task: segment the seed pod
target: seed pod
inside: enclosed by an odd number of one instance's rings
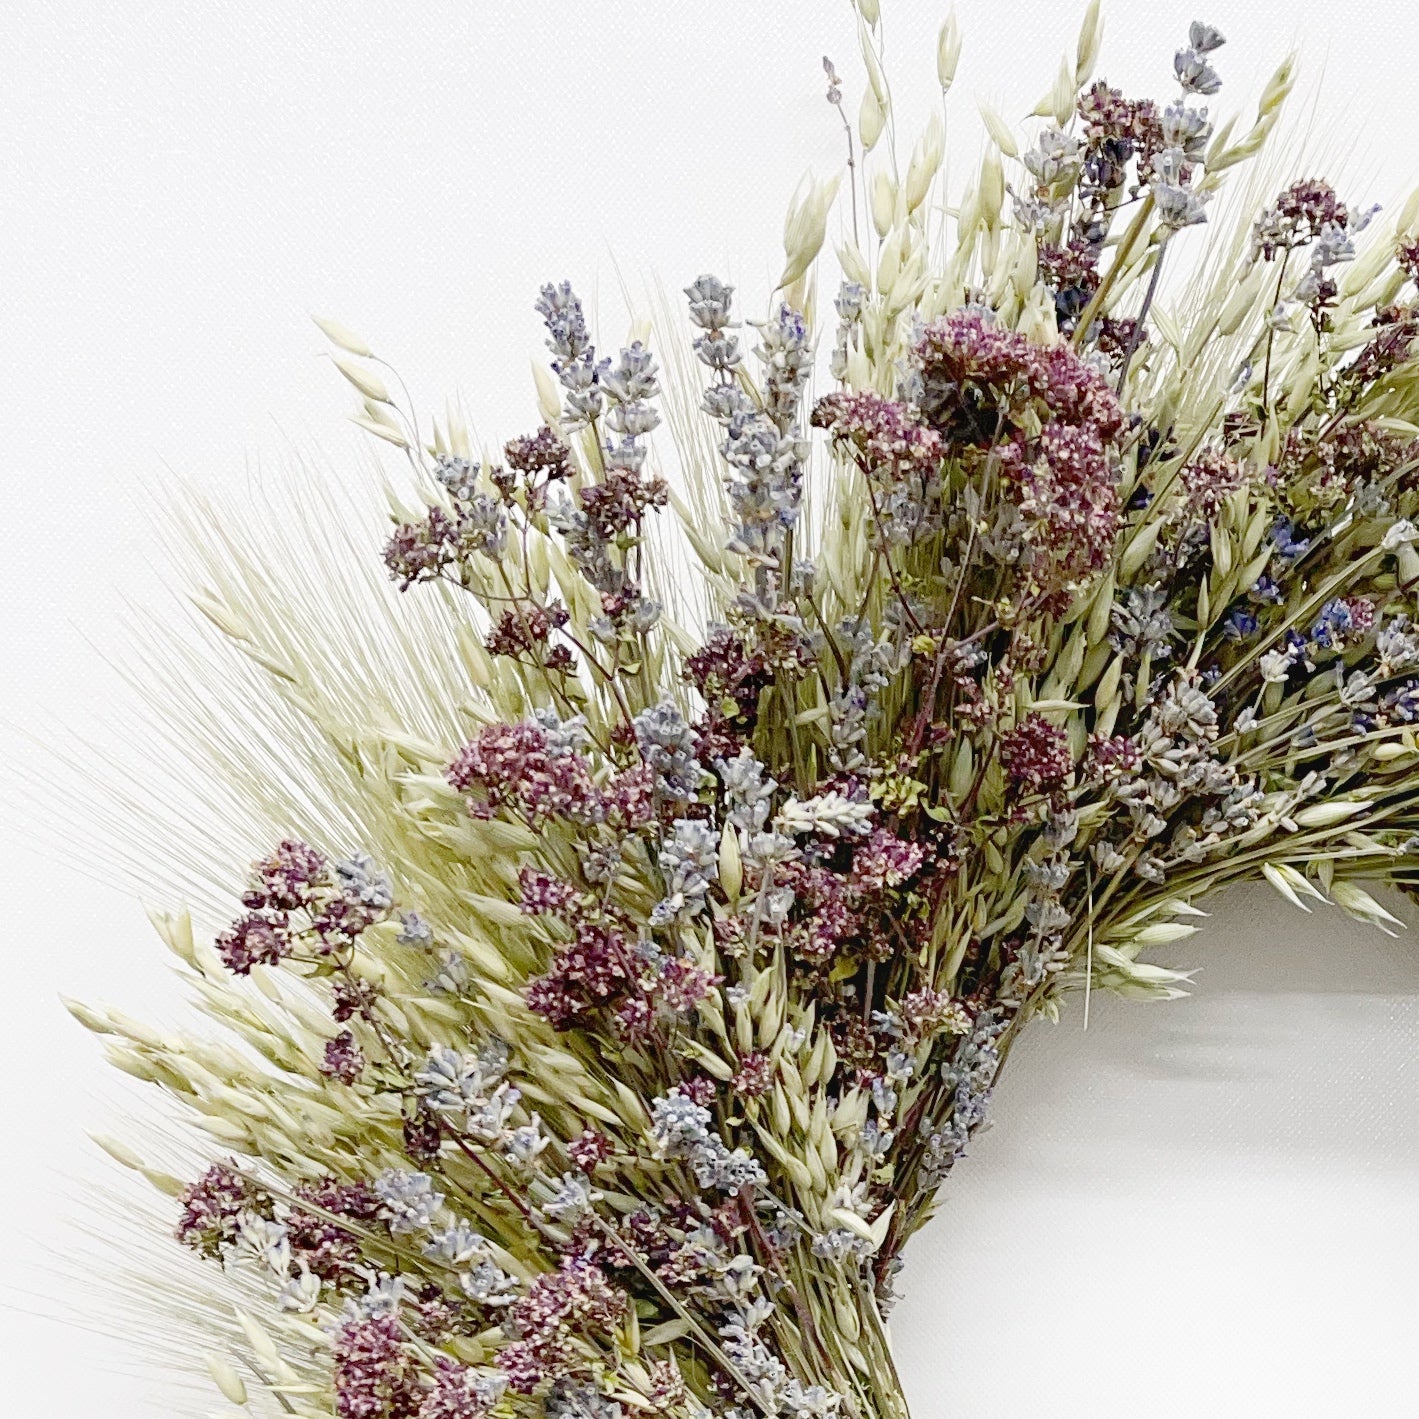
[[[1292,817],[1300,827],[1329,827],[1370,809],[1372,805],[1368,800],[1338,799],[1327,802],[1312,804],[1295,812]]]
[[[885,104],[888,99],[888,89],[885,76],[869,31],[864,28],[859,30],[860,52],[871,88],[881,102]]]
[[[312,319],[330,341],[338,347],[355,356],[368,358],[373,356],[373,352],[364,340],[352,331],[335,321],[313,315]]]
[[[1113,653],[1113,648],[1106,640],[1102,640],[1090,648],[1075,682],[1075,695],[1083,694],[1092,687],[1103,672]]]
[[[1375,899],[1354,883],[1342,880],[1333,884],[1331,892],[1336,903],[1351,916],[1366,921],[1383,929],[1387,924],[1403,928],[1406,924],[1387,910]]]
[[[763,1147],[782,1167],[796,1189],[806,1194],[813,1190],[813,1176],[804,1162],[791,1154],[780,1140],[762,1127],[756,1126],[756,1133]]]
[[[970,739],[963,736],[958,742],[953,756],[948,783],[948,788],[952,798],[958,802],[964,799],[974,778],[973,746]]]
[[[1397,236],[1407,241],[1413,239],[1415,226],[1419,221],[1419,188],[1416,188],[1407,196],[1394,221],[1394,230]]]
[[[963,267],[969,262],[974,245],[976,230],[980,221],[978,190],[977,186],[970,186],[962,196],[957,207],[956,225],[958,248],[953,261],[956,266]],[[961,285],[963,277],[957,276],[950,283],[952,287],[958,289]]]
[[[1419,553],[1412,544],[1406,542],[1399,546],[1394,554],[1399,586],[1406,590],[1419,580]]]
[[[1105,737],[1111,735],[1122,707],[1122,696],[1116,693],[1109,701],[1098,709],[1095,720],[1094,729],[1095,733]]]
[[[195,965],[196,949],[190,913],[184,911],[175,915],[156,912],[149,912],[149,918],[165,945],[189,965]]]
[[[206,1366],[218,1389],[226,1400],[235,1405],[244,1406],[247,1402],[247,1389],[242,1379],[230,1362],[223,1357],[213,1354],[206,1354],[204,1358]]]
[[[944,156],[945,130],[940,113],[933,113],[913,152],[909,166],[904,190],[908,212],[915,212],[926,197],[939,170]]]
[[[884,129],[888,113],[889,100],[880,99],[872,87],[868,86],[863,93],[858,116],[858,133],[863,152],[868,153],[874,149]]]
[[[1090,646],[1096,645],[1104,639],[1110,629],[1116,584],[1115,572],[1111,567],[1099,584],[1090,609],[1087,625],[1087,638]]]
[[[385,404],[390,402],[386,387],[378,375],[353,362],[338,355],[333,355],[332,361],[341,374],[366,398]]]
[[[810,174],[800,185],[792,200],[785,220],[784,241],[786,264],[778,283],[779,290],[789,286],[804,275],[821,249],[825,235],[827,218],[837,192],[839,174],[818,183]]]
[[[1272,118],[1277,114],[1289,95],[1294,84],[1296,71],[1296,57],[1294,53],[1287,56],[1273,73],[1258,103],[1258,118]]]
[[[1082,23],[1076,47],[1076,62],[1074,74],[1075,89],[1082,87],[1090,77],[1097,59],[1102,39],[1103,25],[1100,10],[1102,0],[1091,0]]]
[[[826,1175],[831,1176],[837,1172],[839,1164],[837,1143],[827,1120],[826,1112],[823,1113],[821,1123],[815,1106],[812,1131],[810,1135],[810,1140],[817,1153]]]
[[[830,1191],[827,1175],[820,1158],[816,1150],[809,1148],[804,1151],[802,1163],[806,1166],[810,1181],[809,1185],[812,1192],[820,1196]]]
[[[180,1197],[186,1190],[188,1185],[185,1181],[165,1172],[147,1167],[141,1167],[138,1172],[153,1187],[167,1197]]]
[[[879,170],[874,176],[870,193],[870,203],[873,223],[879,237],[885,240],[892,228],[896,209],[897,187],[890,174],[884,170]]]
[[[1356,297],[1385,272],[1394,260],[1394,243],[1392,234],[1387,232],[1382,236],[1371,235],[1364,248],[1355,259],[1344,266],[1338,281],[1338,293],[1343,300]]]
[[[1226,576],[1232,565],[1232,553],[1230,539],[1225,530],[1214,524],[1209,530],[1209,541],[1214,570],[1221,576]]]
[[[1130,581],[1145,564],[1155,548],[1162,526],[1160,521],[1155,520],[1145,524],[1134,536],[1124,550],[1119,559],[1118,569],[1121,577],[1125,582]]]
[[[734,1077],[735,1070],[731,1065],[697,1042],[686,1040],[682,1044],[683,1052],[687,1058],[691,1059],[713,1077],[726,1083]]]
[[[989,136],[1001,153],[1012,159],[1018,159],[1019,154],[1018,146],[1009,126],[989,104],[980,103],[979,110]]]
[[[740,896],[743,878],[737,831],[732,824],[726,823],[721,835],[718,859],[718,873],[720,884],[731,903],[737,902]]]
[[[868,288],[872,283],[868,267],[859,249],[853,243],[847,242],[837,248],[837,256],[844,275],[848,279],[856,282]]]
[[[1056,660],[1056,669],[1045,684],[1043,699],[1067,699],[1071,696],[1083,663],[1087,647],[1087,637],[1083,627],[1077,627],[1070,634]]]
[[[398,447],[408,448],[408,442],[402,431],[395,424],[384,419],[378,419],[368,416],[351,416],[351,421],[369,433]]]
[[[757,1034],[761,1046],[768,1047],[777,1035],[782,1024],[783,1000],[781,991],[776,990],[770,993],[759,1016]]]
[[[558,425],[561,412],[561,404],[559,388],[551,372],[539,361],[534,360],[531,364],[535,387],[539,412],[545,423],[554,428]]]
[[[861,1326],[855,1306],[840,1294],[834,1296],[833,1303],[835,1320],[839,1331],[847,1341],[854,1342],[860,1337]]]
[[[738,1053],[742,1055],[751,1051],[754,1046],[754,1021],[747,1001],[735,1006],[735,1043]]]
[[[1261,277],[1266,273],[1260,266],[1255,266],[1237,283],[1218,317],[1218,333],[1224,336],[1231,336],[1257,309],[1257,299]]]
[[[1319,356],[1315,350],[1310,350],[1299,363],[1294,376],[1287,389],[1285,396],[1286,408],[1293,411],[1303,411],[1309,404],[1319,371]]]
[[[141,1170],[144,1165],[141,1157],[131,1147],[119,1140],[105,1135],[89,1134],[90,1138],[111,1157],[123,1166],[133,1170]]]
[[[982,273],[987,280],[992,280],[996,271],[1001,243],[1001,232],[999,224],[999,205],[991,211],[983,213],[983,225],[978,237],[978,258]]]
[[[1005,195],[1004,175],[999,153],[992,149],[986,153],[982,162],[978,201],[981,214],[988,225],[993,226],[997,223]]]
[[[949,90],[954,80],[959,61],[962,44],[960,29],[953,8],[943,23],[938,34],[937,55],[937,69],[938,79],[943,91]]]
[[[1009,281],[1021,298],[1027,298],[1034,290],[1038,275],[1038,247],[1036,242],[1032,240],[1020,241],[1018,252],[1010,272]]]
[[[1386,307],[1393,304],[1408,277],[1407,272],[1402,268],[1396,266],[1387,276],[1376,292],[1373,304],[1377,307]]]
[[[906,230],[904,226],[890,233],[883,242],[880,253],[876,278],[876,288],[883,296],[889,296],[897,282],[902,262],[902,251]]]
[[[1123,654],[1113,656],[1099,682],[1094,697],[1095,708],[1101,711],[1118,694],[1124,663]]]
[[[1270,527],[1272,519],[1269,508],[1263,506],[1257,508],[1248,520],[1242,540],[1241,555],[1243,562],[1247,562],[1253,557]],[[1247,585],[1254,584],[1254,578]]]
[[[781,1137],[787,1137],[790,1131],[791,1121],[788,1101],[781,1084],[776,1081],[770,1093],[770,1103],[775,1133]]]
[[[1073,118],[1076,106],[1078,85],[1067,59],[1062,59],[1054,86],[1049,97],[1052,106],[1048,113],[1061,128],[1068,126]]]
[[[1155,923],[1144,928],[1132,938],[1132,942],[1143,948],[1167,944],[1184,939],[1198,932],[1198,927],[1183,923]]]

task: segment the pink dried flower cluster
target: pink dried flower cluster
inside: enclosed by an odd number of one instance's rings
[[[1221,450],[1207,450],[1196,456],[1182,468],[1180,477],[1187,497],[1189,511],[1194,515],[1209,521],[1217,515],[1228,498],[1249,484],[1253,475],[1249,467]]]
[[[492,1406],[496,1399],[496,1392],[487,1382],[486,1377],[472,1367],[461,1365],[445,1356],[438,1356],[431,1388],[422,1401],[417,1419],[480,1419]]]
[[[535,826],[557,816],[583,822],[595,821],[602,813],[601,797],[580,754],[551,745],[546,731],[535,723],[490,724],[462,749],[446,770],[450,784],[468,799],[470,811],[481,818],[503,809],[512,810]]]
[[[601,1163],[611,1156],[613,1149],[611,1141],[606,1135],[593,1128],[586,1128],[579,1136],[568,1143],[568,1152],[572,1159],[583,1172],[590,1174]]]
[[[686,658],[683,674],[687,683],[694,686],[704,700],[705,710],[696,728],[705,759],[732,758],[755,728],[760,695],[773,678],[765,655],[759,650],[751,651],[743,638],[725,625],[711,627],[703,645]]]
[[[538,1276],[511,1310],[509,1325],[518,1338],[502,1348],[498,1360],[514,1393],[530,1394],[549,1381],[586,1370],[588,1363],[575,1341],[614,1329],[627,1313],[627,1295],[610,1283],[598,1265],[582,1257],[563,1258],[558,1270]]]
[[[520,475],[524,488],[544,488],[548,483],[567,479],[573,472],[568,446],[550,427],[544,426],[536,434],[517,437],[506,444],[504,454],[508,468]],[[493,472],[492,480],[501,490],[512,481]],[[504,491],[505,500],[510,500],[510,491]]]
[[[730,1082],[730,1086],[735,1095],[748,1098],[756,1098],[765,1094],[772,1088],[776,1073],[774,1065],[769,1056],[760,1051],[749,1051],[740,1058],[738,1069]]]
[[[1329,183],[1318,180],[1300,180],[1289,186],[1257,220],[1253,242],[1263,258],[1269,261],[1280,251],[1289,250],[1315,240],[1326,227],[1347,228],[1350,220],[1349,211]]]
[[[1133,737],[1122,735],[1107,736],[1095,734],[1089,740],[1089,764],[1091,772],[1103,778],[1117,778],[1137,773],[1142,768],[1142,753]]]
[[[1150,99],[1137,100],[1126,98],[1121,90],[1111,87],[1101,80],[1094,83],[1078,100],[1077,111],[1084,123],[1088,142],[1098,147],[1112,146],[1118,161],[1123,162],[1137,149],[1147,156],[1163,145],[1162,125],[1156,103]]]
[[[257,964],[271,965],[302,948],[314,958],[330,957],[349,950],[366,929],[387,916],[392,900],[391,885],[368,858],[359,855],[333,864],[322,854],[302,841],[284,840],[272,856],[253,865],[251,883],[241,899],[248,912],[217,937],[216,947],[225,965],[238,974],[247,974]]]
[[[926,327],[915,347],[923,378],[922,412],[930,426],[946,436],[982,445],[1017,433],[1019,416],[1032,409],[1040,423],[1054,422],[1093,428],[1102,442],[1114,439],[1124,422],[1116,395],[1093,368],[1083,362],[1067,344],[1044,346],[978,311],[966,309],[943,316]]]
[[[866,471],[885,482],[916,482],[924,487],[935,476],[943,451],[940,434],[917,421],[902,402],[885,398],[871,391],[854,393],[844,391],[823,396],[813,408],[812,423],[829,431],[835,441],[850,447]]]
[[[580,496],[581,507],[597,536],[610,542],[636,525],[648,511],[665,507],[669,499],[669,488],[664,479],[657,477],[645,478],[630,469],[610,469],[599,483],[583,487]]]
[[[922,374],[922,410],[929,423],[951,441],[981,450],[982,458],[996,460],[1017,505],[1031,554],[1025,565],[1025,595],[1060,605],[1083,580],[1100,569],[1111,554],[1119,520],[1117,453],[1112,444],[1123,424],[1115,393],[1067,345],[1041,346],[975,311],[952,313],[926,327],[916,347]]]
[[[351,1085],[358,1081],[365,1067],[365,1057],[352,1031],[346,1029],[327,1042],[320,1067],[322,1073],[338,1082]]]
[[[1015,488],[1017,505],[1027,527],[1030,545],[1042,564],[1032,568],[1031,579],[1048,589],[1070,590],[1103,568],[1111,555],[1118,529],[1120,512],[1115,465],[1095,426],[1048,423],[1034,439],[1017,438],[1000,450],[1001,475]]]
[[[635,926],[627,915],[602,903],[594,896],[577,894],[564,882],[541,872],[524,875],[521,908],[525,914],[558,916],[571,931],[571,937],[556,944],[548,971],[530,980],[524,993],[530,1007],[560,1030],[567,1030],[597,1012],[609,1012],[627,1039],[643,1039],[651,1033],[658,1016],[687,1016],[708,994],[718,979],[682,956],[670,955],[649,959],[635,949]]]
[[[495,520],[479,512],[461,509],[451,512],[439,506],[430,506],[423,519],[399,525],[386,543],[384,557],[386,567],[404,590],[417,583],[449,578],[459,584],[464,580],[460,569],[477,554],[490,555],[500,547],[501,533]]]
[[[854,888],[861,893],[877,892],[902,886],[919,872],[925,860],[926,850],[923,844],[905,839],[890,830],[878,827],[874,829],[864,841],[856,847],[853,853],[850,879]]]
[[[900,947],[908,900],[926,862],[928,846],[885,828],[876,828],[855,843],[835,843],[831,861],[798,860],[781,865],[775,873],[774,884],[792,893],[793,905],[782,924],[758,926],[763,936],[782,940],[795,959],[817,967],[853,954],[876,960],[890,959]],[[734,918],[725,920],[723,930],[732,929]]]
[[[208,1257],[217,1257],[237,1236],[237,1220],[242,1212],[255,1204],[261,1196],[253,1184],[229,1164],[214,1164],[199,1178],[185,1188],[179,1199],[182,1211],[174,1233],[181,1243]]]
[[[553,670],[571,668],[573,661],[570,649],[564,645],[549,645],[550,637],[568,621],[566,608],[555,602],[544,606],[530,602],[504,611],[485,638],[485,646],[489,653],[532,662]]]
[[[612,917],[589,914],[575,922],[573,938],[557,948],[548,971],[530,981],[524,992],[529,1006],[559,1029],[568,1029],[592,1011],[614,1009],[640,999],[639,984],[625,923]]]
[[[955,1035],[966,1034],[970,1028],[971,1018],[959,1001],[946,992],[936,990],[928,986],[922,986],[906,994],[897,1005],[898,1013],[913,1038],[927,1038],[939,1031]]]
[[[600,786],[594,781],[587,757],[573,746],[557,743],[542,726],[526,721],[514,724],[495,723],[487,726],[455,756],[445,772],[450,784],[465,796],[472,816],[486,819],[501,811],[511,812],[538,828],[557,818],[581,825],[601,823],[622,831],[634,832],[654,821],[658,812],[653,775],[646,764],[639,762],[611,774]]]
[[[359,1238],[355,1231],[341,1226],[332,1217],[344,1218],[356,1224],[363,1231],[380,1227],[381,1203],[366,1183],[326,1178],[300,1184],[293,1190],[296,1197],[319,1211],[306,1212],[297,1206],[290,1209],[286,1217],[287,1235],[293,1254],[308,1271],[328,1282],[348,1282],[362,1270],[364,1262]]]
[[[333,1347],[334,1363],[335,1413],[338,1419],[417,1419],[422,1397],[415,1365],[405,1345],[398,1319],[391,1315],[349,1321],[337,1332]]]
[[[1051,724],[1039,713],[1031,712],[1017,725],[1003,734],[1000,739],[999,750],[1000,761],[1010,779],[1029,790],[1035,791],[1057,787],[1071,773],[1073,766],[1067,735],[1063,729]]]

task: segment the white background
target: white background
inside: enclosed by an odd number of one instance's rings
[[[122,605],[174,615],[149,499],[169,468],[201,487],[241,491],[258,465],[272,478],[296,446],[352,468],[365,455],[308,310],[339,316],[396,363],[425,407],[459,394],[490,443],[533,426],[528,359],[541,353],[531,300],[540,281],[570,276],[602,316],[609,345],[625,328],[621,292],[717,269],[761,306],[777,273],[783,203],[802,170],[835,165],[842,136],[822,99],[820,54],[833,55],[855,108],[860,76],[847,4],[790,0],[654,3],[420,4],[11,0],[0,42],[0,395],[4,399],[0,718],[8,727],[0,1087],[5,1123],[1,1195],[6,1412],[127,1418],[208,1411],[111,1330],[111,1252],[84,1235],[113,1227],[92,1196],[114,1176],[83,1130],[118,1131],[131,1096],[56,1002],[60,989],[168,1020],[182,1017],[168,974],[135,899],[93,865],[91,809],[55,755],[122,740],[124,690],[105,662],[132,644]],[[917,1416],[1410,1415],[1416,1327],[1419,965],[1413,946],[1255,894],[1226,899],[1185,959],[1203,967],[1193,1000],[1164,1008],[1096,1003],[1091,1029],[1040,1027],[1011,1063],[998,1095],[996,1126],[957,1175],[942,1217],[910,1258],[894,1329]],[[1219,110],[1252,109],[1263,78],[1293,40],[1301,43],[1311,89],[1326,70],[1312,129],[1353,198],[1397,203],[1413,173],[1419,10],[1239,0],[1204,16],[1227,32]],[[948,161],[960,178],[979,154],[978,96],[1019,119],[1047,88],[1078,24],[1073,5],[963,0],[964,56],[952,108]],[[1190,7],[1112,4],[1101,70],[1115,83],[1164,96]],[[933,96],[934,4],[886,0],[887,41],[906,150]]]

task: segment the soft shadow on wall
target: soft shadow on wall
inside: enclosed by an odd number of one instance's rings
[[[1412,1337],[1419,1322],[1419,1211],[1419,934],[1387,937],[1326,908],[1304,915],[1264,887],[1218,897],[1201,934],[1174,949],[1168,964],[1199,967],[1193,996],[1168,1005],[1142,1005],[1094,995],[1087,1034],[1077,1000],[1058,1027],[1037,1024],[1012,1056],[995,1097],[992,1127],[957,1168],[935,1221],[914,1240],[900,1284],[906,1296],[891,1318],[898,1362],[917,1419],[977,1414],[1009,1419],[1090,1415],[1097,1419],[1305,1416],[1363,1412],[1387,1416],[1412,1383]]]

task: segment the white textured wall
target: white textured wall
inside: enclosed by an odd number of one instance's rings
[[[835,164],[841,136],[820,96],[824,50],[859,92],[848,7],[839,0],[721,0],[716,6],[639,3],[202,3],[15,0],[6,10],[0,106],[0,391],[5,399],[0,603],[0,721],[84,756],[77,735],[112,743],[125,697],[102,657],[124,654],[123,601],[171,615],[144,494],[173,467],[204,487],[247,487],[256,465],[272,478],[293,445],[354,461],[346,398],[304,313],[317,309],[353,324],[400,366],[424,408],[459,392],[490,442],[531,422],[527,361],[539,348],[530,300],[540,280],[570,276],[601,307],[612,339],[624,323],[619,288],[720,270],[760,299],[776,273],[784,198],[803,169]],[[1204,965],[1195,999],[1169,1008],[1097,1005],[1091,1030],[1041,1028],[1008,1067],[991,1132],[960,1172],[934,1234],[918,1242],[895,1331],[919,1417],[1408,1414],[1419,1255],[1415,1046],[1419,959],[1411,946],[1253,896],[1226,900],[1189,957]],[[0,1029],[7,1166],[0,1170],[7,1406],[18,1414],[168,1414],[166,1381],[127,1346],[50,1320],[95,1305],[81,1225],[108,1227],[87,1202],[82,1180],[109,1177],[81,1130],[112,1129],[127,1093],[55,1002],[59,989],[177,1020],[175,994],[137,904],[66,856],[64,833],[38,844],[20,790],[10,791],[0,889],[7,904]],[[1316,107],[1315,133],[1346,156],[1346,195],[1394,202],[1412,172],[1419,13],[1377,3],[1343,12],[1313,0],[1236,0],[1201,16],[1227,32],[1220,110],[1250,109],[1266,72],[1293,39],[1331,85]],[[966,49],[952,111],[950,162],[963,174],[978,155],[977,95],[1015,118],[1032,106],[1074,40],[1075,7],[1016,0],[962,0]],[[1117,2],[1110,7],[1103,70],[1113,81],[1163,94],[1189,6]],[[884,0],[904,149],[931,96],[936,6]],[[6,737],[9,778],[48,774],[49,759],[16,729]],[[93,809],[67,790],[59,806],[77,826]]]

